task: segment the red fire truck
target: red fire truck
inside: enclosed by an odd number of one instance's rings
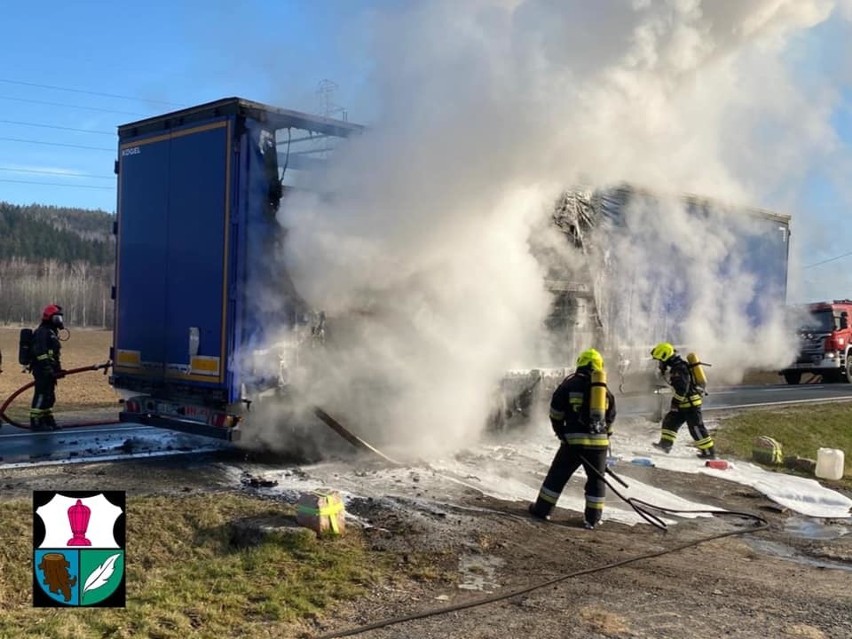
[[[838,381],[852,383],[852,328],[849,321],[852,316],[852,300],[847,299],[812,303],[803,308],[797,331],[800,347],[796,360],[780,372],[788,384],[799,384],[803,373],[821,375],[824,382],[833,382]]]

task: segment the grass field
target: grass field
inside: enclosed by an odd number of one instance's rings
[[[229,522],[247,517],[292,514],[292,507],[246,496],[221,493],[200,495],[128,497],[127,542],[127,607],[123,609],[80,609],[71,614],[34,609],[31,602],[32,506],[30,499],[0,503],[5,534],[0,575],[0,637],[36,637],[51,639],[156,637],[160,639],[196,637],[292,637],[299,621],[316,615],[334,602],[347,600],[380,583],[392,583],[409,578],[430,579],[436,574],[410,557],[404,562],[390,553],[371,553],[359,529],[348,529],[343,537],[318,539],[313,535],[289,536],[244,549],[232,547]]]
[[[744,459],[750,459],[753,439],[762,435],[774,438],[781,444],[784,455],[794,455],[815,460],[820,447],[841,449],[845,454],[845,478],[837,482],[823,481],[830,487],[834,484],[852,489],[852,403],[830,403],[822,405],[811,405],[780,408],[758,408],[722,419],[720,429],[714,434],[721,453]]]
[[[64,410],[78,411],[113,406],[118,410],[117,396],[102,371],[75,374],[60,380],[57,390],[57,403],[54,409],[58,416]],[[62,364],[65,370],[102,363],[108,360],[112,336],[111,331],[95,330],[71,330],[70,339],[62,344]],[[22,367],[17,363],[19,327],[1,327],[0,332],[0,352],[2,356],[2,373],[0,377],[0,405],[19,388],[32,381],[32,375],[22,372]],[[13,419],[27,418],[33,390],[28,389],[14,400],[6,413]]]

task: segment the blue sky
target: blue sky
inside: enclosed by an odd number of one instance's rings
[[[340,85],[335,98],[353,121],[370,122],[369,62],[358,25],[371,8],[398,5],[405,0],[342,0],[325,2],[308,0],[246,0],[240,3],[220,0],[153,0],[137,6],[110,0],[83,0],[73,3],[50,0],[40,3],[5,3],[3,45],[0,49],[0,200],[19,204],[38,203],[115,210],[113,165],[119,125],[189,105],[235,95],[288,108],[321,112],[318,83],[328,78]],[[797,211],[805,211],[809,222],[794,235],[800,257],[799,268],[852,252],[852,225],[848,225],[850,193],[842,194],[834,166],[816,164],[807,168],[808,181],[793,210],[795,233]],[[831,23],[812,31],[797,50],[802,74],[844,75],[848,31]],[[827,272],[852,271],[851,256],[793,274],[805,283],[802,298],[828,296],[833,288],[819,285]],[[847,157],[852,134],[851,94],[845,93],[843,106],[835,114],[834,123]],[[830,286],[852,288],[852,275]],[[852,290],[836,290],[835,296],[852,296]]]
[[[335,97],[346,108],[347,96],[358,89],[363,70],[345,50],[334,24],[354,19],[365,4],[359,0],[336,3],[247,1],[238,3],[215,0],[152,0],[141,5],[95,0],[70,3],[51,0],[42,4],[6,3],[3,10],[4,34],[0,57],[0,200],[23,204],[35,202],[115,211],[113,165],[118,125],[186,106],[233,95],[295,109],[319,112],[318,82],[328,77],[340,86]]]

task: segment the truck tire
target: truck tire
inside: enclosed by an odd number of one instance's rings
[[[852,351],[847,351],[845,361],[845,367],[841,375],[841,380],[847,383],[852,383],[852,360],[850,360],[850,356],[852,356]]]
[[[786,382],[790,385],[799,385],[801,378],[801,371],[789,371],[783,373]]]

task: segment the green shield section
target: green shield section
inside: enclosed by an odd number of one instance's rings
[[[125,565],[124,558],[124,551],[120,549],[113,549],[109,550],[80,550],[80,559],[79,584],[81,595],[80,605],[84,606],[96,604],[111,596],[122,583]]]

